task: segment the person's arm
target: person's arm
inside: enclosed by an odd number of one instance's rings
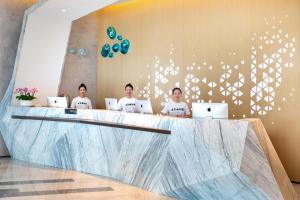
[[[161,110],[161,114],[166,116],[167,114],[168,116],[169,111],[168,107],[168,103],[166,103],[162,111]]]
[[[119,111],[122,111],[122,100],[121,98],[118,102],[117,106]]]
[[[92,106],[90,98],[88,101],[88,109],[92,109]]]
[[[71,106],[71,108],[75,109],[76,107],[75,97],[72,101]]]
[[[190,110],[187,104],[185,104],[185,115],[182,117],[187,118],[191,118],[192,117],[191,114]]]

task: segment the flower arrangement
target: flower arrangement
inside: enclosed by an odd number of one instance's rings
[[[36,99],[35,95],[36,95],[38,91],[37,88],[17,88],[15,91],[16,95],[17,93],[16,99],[19,100],[26,100],[30,101]]]

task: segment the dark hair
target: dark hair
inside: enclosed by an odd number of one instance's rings
[[[182,92],[183,91],[179,88],[177,87],[172,90],[172,95],[174,95],[174,93],[176,90],[180,91],[181,94]]]
[[[81,87],[85,88],[86,91],[87,89],[87,88],[85,84],[84,83],[80,84],[80,86],[78,88],[79,91]]]
[[[125,89],[125,91],[127,87],[129,87],[133,90],[134,90],[133,85],[131,83],[127,83],[129,84],[126,84]]]

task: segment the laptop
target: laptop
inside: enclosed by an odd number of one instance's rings
[[[107,110],[118,110],[118,108],[117,99],[115,98],[105,98],[105,105]]]
[[[139,113],[152,114],[153,114],[153,110],[152,108],[151,101],[149,100],[137,100],[136,103],[135,108],[135,112]]]
[[[228,104],[226,103],[192,103],[192,117],[195,118],[208,118],[206,117],[217,119],[227,119],[228,117]]]
[[[65,108],[69,107],[67,105],[67,98],[65,97],[47,97],[47,99],[48,107],[61,108]]]

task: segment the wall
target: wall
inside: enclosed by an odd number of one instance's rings
[[[20,34],[21,30],[23,17],[24,15],[24,11],[34,3],[37,1],[35,0],[1,0],[0,3],[0,62],[0,101],[2,99],[11,78],[13,70],[19,39]]]
[[[2,99],[8,86],[12,76],[19,39],[25,10],[37,1],[35,0],[1,0],[0,3],[0,64],[0,103]],[[0,156],[5,156],[9,155],[6,147],[3,140],[2,136],[0,134]]]
[[[73,22],[68,46],[68,52],[66,57],[59,90],[59,94],[67,94],[70,98],[70,100],[78,95],[78,87],[81,83],[85,83],[88,89],[88,96],[91,100],[94,108],[96,105],[96,90],[97,82],[96,84],[98,58],[97,57],[97,48],[98,28],[99,22],[97,17],[94,13]],[[87,55],[82,57],[79,53],[80,49],[87,49]],[[69,49],[76,49],[78,52],[71,53]]]
[[[99,108],[104,108],[104,97],[122,97],[125,83],[132,82],[136,88],[135,95],[141,98],[151,98],[155,112],[160,112],[165,101],[170,99],[170,90],[175,86],[180,86],[184,92],[184,99],[191,107],[191,102],[198,101],[229,102],[230,118],[261,118],[280,157],[291,179],[300,180],[300,144],[300,126],[299,99],[300,95],[299,72],[300,57],[298,50],[299,46],[300,26],[299,18],[300,4],[299,0],[246,0],[242,1],[236,0],[219,1],[215,0],[133,0],[128,2],[108,7],[97,12],[99,20],[99,48],[105,43],[113,44],[106,35],[106,27],[113,25],[124,38],[128,38],[132,44],[131,52],[126,56],[118,54],[112,59],[99,57],[97,80],[97,104]]]
[[[48,22],[46,27],[45,22],[45,18],[41,17],[35,17],[34,14],[29,15],[28,20],[26,25],[27,29],[25,33],[16,75],[15,88],[22,87],[36,87],[39,89],[38,96],[38,105],[46,105],[46,96],[56,96],[58,92],[58,86],[59,84],[66,51],[67,47],[67,43],[71,27],[71,22],[67,19],[61,19],[57,16],[52,18],[53,20]],[[16,100],[13,96],[12,103],[13,105],[18,104]],[[51,42],[47,44],[46,40]]]
[[[40,6],[31,13],[28,14],[25,30],[24,37],[21,43],[20,55],[17,62],[14,88],[23,87],[37,87],[39,90],[35,104],[35,106],[47,106],[47,97],[52,96],[57,96],[59,92],[59,87],[70,33],[72,21],[84,16],[96,10],[104,7],[118,1],[119,0],[87,0],[83,2],[82,0],[40,0],[39,2]],[[14,95],[11,101],[11,105],[18,105]]]

